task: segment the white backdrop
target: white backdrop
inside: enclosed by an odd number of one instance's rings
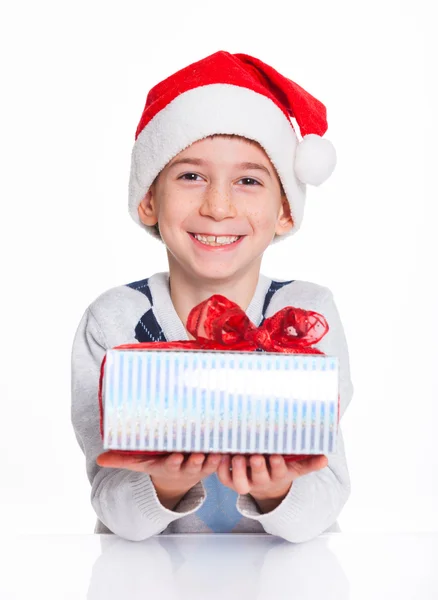
[[[320,189],[309,187],[302,229],[288,241],[267,250],[262,272],[273,277],[310,280],[332,289],[348,338],[355,395],[342,423],[354,491],[339,521],[343,531],[425,531],[438,529],[438,461],[436,449],[438,415],[436,286],[436,160],[433,134],[436,82],[432,80],[433,2],[377,0],[370,1],[256,2],[168,2],[164,3],[95,1],[27,1],[10,3],[0,16],[2,92],[0,113],[2,290],[0,531],[24,533],[92,533],[95,521],[84,461],[70,422],[70,354],[74,333],[85,309],[102,291],[167,269],[164,248],[133,222],[127,213],[127,186],[134,133],[149,89],[171,73],[220,49],[254,55],[304,87],[328,106],[328,136],[338,151],[338,165],[332,177]]]

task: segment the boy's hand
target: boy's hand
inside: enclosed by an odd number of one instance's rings
[[[173,453],[163,456],[154,456],[150,457],[126,455],[122,452],[108,451],[99,455],[96,460],[98,465],[104,467],[123,468],[149,474],[156,490],[159,499],[162,505],[172,510],[185,494],[202,479],[215,472],[220,462],[221,454],[210,454],[206,456],[200,453],[192,453],[186,459],[182,453]]]
[[[294,480],[301,476],[326,467],[328,463],[327,457],[323,455],[317,455],[293,462],[287,463],[281,455],[272,455],[268,458],[260,454],[249,456],[237,455],[233,456],[225,455],[218,468],[217,473],[219,479],[223,484],[241,494],[250,494],[257,503],[263,513],[269,512],[278,506],[286,496],[289,491]]]

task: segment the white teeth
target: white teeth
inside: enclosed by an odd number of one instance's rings
[[[240,236],[205,236],[197,234],[194,234],[194,237],[199,241],[207,245],[217,246],[226,245],[233,243],[238,240]]]

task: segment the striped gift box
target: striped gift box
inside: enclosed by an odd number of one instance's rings
[[[106,354],[106,363],[103,387],[103,441],[105,450],[253,453],[308,454],[326,454],[335,452],[339,405],[338,401],[339,383],[338,358],[329,356],[262,352],[232,352],[193,350],[121,350],[109,349]]]

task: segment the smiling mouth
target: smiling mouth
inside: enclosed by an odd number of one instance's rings
[[[223,235],[219,236],[198,234],[190,233],[191,236],[199,242],[205,245],[210,246],[227,246],[235,243],[243,237],[238,235],[229,236]]]

